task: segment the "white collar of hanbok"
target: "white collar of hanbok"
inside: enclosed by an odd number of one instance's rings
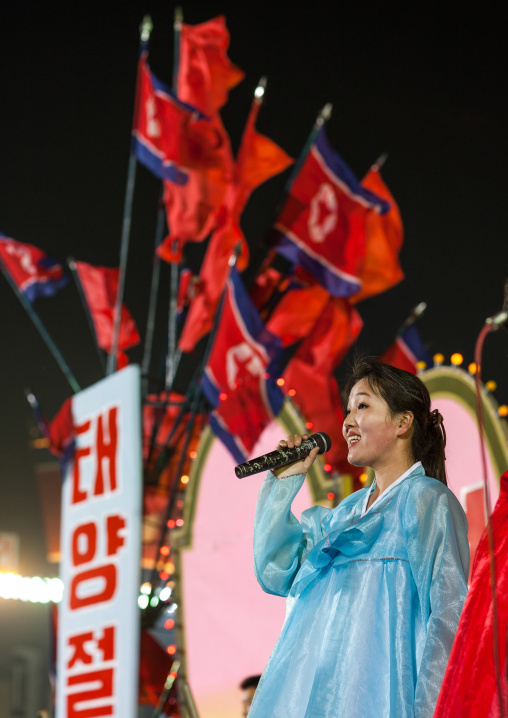
[[[369,491],[366,492],[365,498],[363,504],[361,516],[362,517],[372,509],[380,500],[385,498],[388,493],[389,493],[406,478],[418,467],[422,466],[421,461],[417,461],[402,475],[383,492],[382,492],[367,510],[367,505],[371,494],[374,489],[376,484],[375,479],[372,484]]]

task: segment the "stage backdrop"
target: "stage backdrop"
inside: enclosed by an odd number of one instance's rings
[[[253,521],[257,493],[263,479],[263,474],[238,481],[234,473],[234,461],[224,447],[207,431],[203,436],[190,479],[185,505],[184,529],[172,537],[180,583],[179,607],[181,631],[178,640],[183,649],[184,666],[201,718],[237,718],[241,713],[241,693],[238,686],[244,677],[261,672],[280,631],[285,616],[285,599],[263,593],[254,578],[252,551]],[[427,371],[422,377],[428,386],[433,399],[433,408],[438,408],[444,416],[448,442],[446,454],[450,488],[455,492],[468,514],[471,547],[474,552],[485,521],[483,502],[479,445],[474,407],[474,382],[463,370],[452,368],[440,368]],[[497,406],[486,394],[483,401],[488,445],[489,478],[493,503],[497,499],[499,474],[508,467],[507,436],[504,420],[497,419]],[[257,456],[273,449],[280,438],[290,431],[303,431],[302,423],[289,401],[278,420],[266,429],[251,456]],[[303,510],[315,503],[329,505],[326,495],[330,489],[330,481],[318,465],[293,503],[293,511],[298,518]],[[347,478],[336,490],[349,493],[351,485]],[[337,427],[337,435],[331,439],[339,442],[341,427]]]

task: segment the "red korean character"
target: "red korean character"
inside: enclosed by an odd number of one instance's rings
[[[67,677],[67,687],[77,686],[82,688],[79,692],[67,693],[67,718],[97,718],[113,714],[113,686],[114,670],[113,667],[74,675]],[[93,707],[85,705],[93,701]]]

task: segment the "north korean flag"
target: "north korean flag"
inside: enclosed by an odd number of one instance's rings
[[[415,374],[417,373],[417,363],[421,361],[425,362],[427,368],[433,366],[433,361],[423,342],[421,335],[415,326],[411,325],[400,333],[396,340],[387,350],[381,358],[382,361],[393,366]]]
[[[208,364],[202,382],[203,393],[215,409],[210,416],[210,424],[214,432],[223,442],[238,462],[246,461],[262,431],[279,412],[283,403],[283,395],[276,382],[278,377],[277,362],[281,349],[281,341],[266,329],[249,297],[236,270],[232,269],[227,285],[224,303],[219,325]]]
[[[112,353],[114,333],[116,299],[118,290],[119,268],[99,267],[82,262],[75,262],[76,271],[83,290],[93,324],[98,346],[108,353]],[[133,318],[126,306],[122,304],[121,311],[118,341],[118,350],[127,350],[140,343],[140,336]],[[126,361],[125,355],[121,360]]]
[[[190,131],[194,128],[194,124],[198,119],[206,122],[206,118],[194,107],[179,100],[174,93],[151,72],[147,60],[147,53],[143,52],[139,61],[136,115],[133,130],[134,149],[138,160],[159,178],[168,180],[178,185],[185,185],[188,179],[184,167],[190,165],[189,156],[193,154],[183,146],[182,139],[184,133],[190,132],[192,141],[196,133]]]
[[[277,252],[309,271],[334,296],[350,297],[361,289],[361,269],[365,260],[365,224],[367,213],[375,211],[383,214],[389,210],[390,204],[361,185],[350,169],[330,145],[322,128],[319,133],[291,187],[289,196],[274,229],[274,242]]]
[[[19,290],[31,303],[40,296],[52,296],[68,283],[68,278],[64,275],[62,266],[44,252],[33,245],[18,242],[0,233],[0,262]]]

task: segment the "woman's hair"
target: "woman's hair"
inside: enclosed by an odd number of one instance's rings
[[[415,460],[421,461],[427,475],[435,478],[447,485],[445,462],[445,453],[446,437],[441,414],[436,410],[430,411],[431,402],[428,390],[421,380],[414,374],[388,365],[375,358],[368,357],[356,360],[344,391],[344,399],[347,404],[351,390],[358,381],[366,379],[371,389],[386,402],[393,417],[406,411],[411,411],[414,417],[411,447]]]

